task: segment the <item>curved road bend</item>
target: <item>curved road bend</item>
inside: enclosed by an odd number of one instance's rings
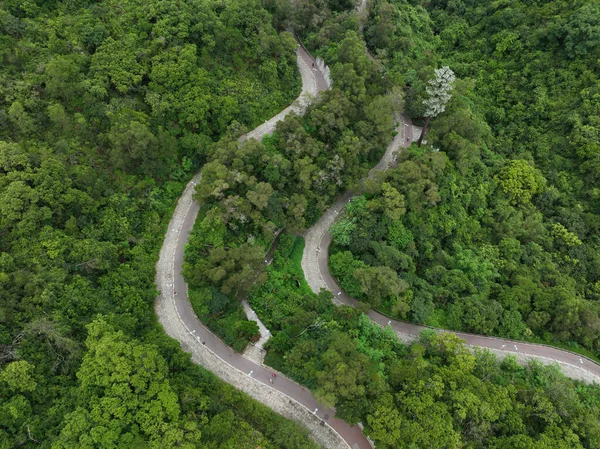
[[[497,354],[515,354],[521,362],[525,359],[537,359],[545,363],[558,362],[564,374],[574,379],[600,383],[600,365],[588,358],[572,352],[549,346],[461,332],[456,332],[440,329],[434,329],[439,332],[450,332],[465,340],[467,345],[490,349]],[[328,260],[328,251],[332,238],[328,230],[344,207],[346,202],[355,194],[347,192],[324,214],[321,220],[305,233],[306,243],[302,264],[307,280],[313,291],[317,292],[323,287],[333,292],[335,303],[356,306],[359,302],[345,293],[339,286],[329,271]],[[405,334],[405,339],[417,338],[420,332],[429,327],[392,319],[372,309],[367,313],[370,319],[382,326],[390,325],[395,331],[401,334]],[[413,136],[413,128],[409,119],[405,118],[407,126],[402,127],[407,131],[407,136],[402,139],[402,147],[408,147],[413,140],[420,136]],[[389,165],[389,153],[395,151],[393,142],[382,160],[369,174],[370,178],[376,170],[385,170]],[[316,265],[316,270],[310,265]]]
[[[299,114],[303,114],[307,106],[312,102],[313,98],[320,92],[328,89],[327,84],[323,75],[316,65],[314,60],[302,46],[298,46],[297,51],[297,61],[302,79],[302,91],[298,98],[289,106],[276,115],[245,135],[240,137],[240,142],[251,138],[255,138],[260,141],[264,135],[271,134],[274,130],[278,122],[291,112]]]
[[[311,411],[317,410],[316,414],[345,440],[352,449],[371,449],[370,444],[358,426],[351,426],[347,423],[334,417],[335,411],[331,409],[322,409],[310,392],[296,383],[281,375],[276,376],[274,383],[270,384],[272,371],[247,359],[235,352],[205,327],[197,318],[188,299],[186,283],[182,275],[182,267],[184,259],[184,248],[188,240],[199,210],[199,205],[192,201],[179,228],[175,223],[175,213],[169,226],[170,239],[177,239],[174,254],[161,250],[161,259],[173,258],[173,264],[168,260],[158,260],[157,271],[165,266],[173,267],[173,273],[166,273],[165,279],[173,279],[172,290],[169,282],[164,289],[159,284],[157,289],[162,290],[163,301],[174,301],[177,314],[189,332],[195,337],[199,345],[204,345],[214,353],[233,367],[270,387],[278,390],[297,401]],[[302,72],[303,92],[313,95],[327,88],[322,75],[318,70],[312,70],[312,58],[300,47],[297,52],[299,65]],[[201,181],[201,171],[187,186],[181,198],[190,196],[197,182]],[[251,135],[259,139],[272,130],[272,124],[268,124],[259,135]],[[161,320],[163,326],[168,327],[168,320]],[[167,239],[164,240],[163,250],[167,245]],[[304,106],[300,97],[300,107]],[[157,285],[160,277],[157,273]],[[288,112],[292,108],[285,108]]]

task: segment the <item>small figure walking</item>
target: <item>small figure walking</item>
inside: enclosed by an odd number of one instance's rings
[[[274,373],[272,373],[272,378],[275,378],[276,376],[276,374]]]
[[[269,380],[271,384],[273,384],[273,380],[271,377]]]
[[[315,67],[315,63],[313,61],[312,65],[313,71]]]

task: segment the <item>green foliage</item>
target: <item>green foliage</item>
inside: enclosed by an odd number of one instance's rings
[[[53,443],[52,448],[67,448],[76,445],[104,447],[129,447],[146,440],[149,447],[179,446],[189,448],[195,447],[201,436],[194,421],[181,418],[177,395],[172,390],[167,379],[167,366],[157,350],[151,346],[128,340],[121,332],[117,332],[102,319],[88,325],[89,334],[86,341],[87,351],[77,375],[80,385],[79,405],[75,411],[65,416],[65,424],[57,441]]]
[[[390,298],[397,298],[400,294],[405,292],[408,287],[407,283],[399,278],[394,270],[385,266],[379,267],[369,267],[359,268],[354,271],[354,275],[357,279],[361,286],[361,293],[368,298],[368,302],[374,307],[378,307],[383,299]]]
[[[238,297],[246,293],[251,285],[263,282],[264,276],[263,270],[264,266],[263,258],[264,254],[260,247],[244,244],[236,248],[227,249],[220,247],[209,249],[206,259],[200,259],[193,267],[189,267],[186,272],[191,285],[200,287],[213,286],[220,289],[223,294]]]
[[[319,295],[311,293],[300,296],[291,274],[301,269],[301,258],[297,256],[303,246],[303,239],[297,238],[291,258],[277,257],[277,263],[269,267],[269,281],[252,295],[251,303],[275,334],[268,344],[267,361],[313,390],[322,402],[335,405],[339,416],[353,423],[360,420],[377,446],[385,448],[412,447],[446,448],[451,447],[494,448],[507,447],[521,440],[531,447],[595,448],[600,440],[600,393],[597,385],[584,385],[564,377],[557,366],[546,366],[535,362],[521,367],[512,356],[498,362],[492,353],[480,350],[472,352],[455,335],[424,331],[419,340],[407,347],[399,342],[396,333],[390,328],[381,328],[355,308],[333,306],[330,293]],[[513,241],[502,244],[502,252],[508,255],[516,249]],[[337,253],[338,262],[352,255],[347,251]]]
[[[401,250],[405,249],[408,245],[408,244],[414,240],[414,237],[410,230],[407,229],[403,224],[401,220],[393,220],[388,226],[388,233],[386,237],[386,240],[396,247]]]
[[[367,208],[367,203],[368,205],[367,198],[363,195],[352,197],[345,207],[346,211],[352,216],[359,216],[366,212]]]
[[[33,396],[37,387],[34,370],[34,366],[25,360],[20,360],[9,363],[0,372],[0,445],[7,448],[13,445],[23,444],[27,440],[26,433],[28,424],[34,417],[32,405]]]
[[[565,30],[567,35],[565,41],[565,49],[577,56],[584,56],[597,57],[600,51],[600,8],[598,4],[593,2],[589,2],[576,9],[565,26]]]
[[[581,240],[573,233],[566,229],[561,223],[555,223],[551,226],[550,233],[558,242],[563,244],[569,247],[573,247],[578,246],[582,244]]]
[[[209,146],[227,133],[242,133],[286,107],[300,92],[300,78],[296,67],[295,42],[288,32],[279,33],[272,27],[272,16],[256,1],[216,2],[209,0],[161,2],[32,2],[10,1],[0,4],[0,307],[0,447],[224,447],[228,444],[294,448],[315,447],[300,429],[211,378],[163,334],[156,321],[152,305],[156,297],[155,266],[167,223],[185,183],[206,158]],[[207,245],[222,246],[226,226],[211,216],[204,225]],[[218,254],[214,265],[226,269],[242,285],[247,280],[244,255],[239,255],[233,268]],[[233,417],[227,434],[204,431],[203,426],[218,415]],[[86,339],[87,325],[99,315],[113,330]],[[250,200],[258,207],[264,206],[265,189],[258,186]],[[244,343],[257,334],[252,324],[237,330]],[[235,295],[236,283],[219,286]],[[196,381],[193,389],[184,384],[188,375]]]
[[[256,325],[246,320],[237,299],[246,295],[273,334],[267,359],[335,406],[339,416],[353,423],[361,421],[379,447],[521,447],[594,448],[600,446],[598,387],[573,384],[552,367],[520,366],[510,357],[499,364],[489,353],[472,354],[453,338],[428,334],[408,349],[353,308],[333,308],[330,293],[312,294],[301,270],[302,241],[284,235],[269,268],[262,261],[279,228],[300,232],[317,219],[337,195],[366,174],[390,141],[401,88],[406,91],[407,109],[415,119],[423,115],[426,83],[438,66],[449,65],[457,71],[456,93],[446,112],[435,120],[428,139],[439,152],[428,149],[402,157],[399,167],[347,206],[349,224],[332,248],[331,269],[349,293],[399,316],[482,332],[583,346],[598,355],[600,280],[598,254],[600,179],[598,100],[598,5],[590,0],[538,2],[429,1],[426,7],[404,0],[374,1],[363,41],[352,1],[270,0],[266,2],[194,0],[190,2],[6,2],[0,6],[0,236],[0,442],[5,447],[216,447],[313,448],[305,432],[199,368],[157,327],[151,305],[155,296],[154,267],[166,220],[192,170],[208,160],[197,194],[203,208],[186,253],[186,272],[195,313],[238,351],[256,336]],[[332,68],[334,87],[302,117],[289,116],[270,139],[238,145],[237,136],[285,107],[300,92],[292,36],[271,27],[272,18],[281,29],[296,29]],[[374,62],[366,54],[367,48],[380,59]]]
[[[360,298],[363,297],[363,293],[361,285],[355,274],[356,270],[364,268],[365,264],[360,261],[355,259],[350,251],[341,251],[332,255],[329,260],[330,272],[339,279],[345,291],[351,296]]]
[[[34,366],[23,360],[22,360],[9,363],[0,374],[0,381],[6,384],[9,389],[18,392],[35,391],[37,384],[33,377],[33,372]]]
[[[226,295],[215,289],[208,288],[190,287],[188,292],[191,304],[194,311],[198,317],[209,329],[222,338],[224,342],[232,347],[235,351],[243,352],[250,341],[254,341],[260,335],[257,325],[254,321],[248,321],[241,305],[237,300]]]
[[[352,219],[342,219],[337,221],[331,226],[330,231],[334,241],[337,245],[344,246],[348,246],[350,243],[350,239],[351,233],[355,230],[356,226],[356,218]]]
[[[202,179],[196,187],[195,199],[202,204],[201,220],[195,227],[186,250],[184,274],[193,289],[211,287],[230,297],[241,298],[260,289],[266,280],[264,259],[274,241],[275,233],[282,228],[292,232],[300,232],[316,220],[340,191],[350,186],[367,173],[374,161],[382,152],[391,137],[394,124],[392,119],[399,95],[395,90],[382,92],[374,63],[364,55],[364,44],[355,32],[350,31],[340,36],[339,45],[329,47],[329,56],[344,69],[333,73],[334,80],[340,86],[324,92],[302,117],[291,114],[277,124],[276,132],[260,142],[253,139],[240,143],[231,135],[210,147],[210,161],[204,166]],[[234,342],[238,349],[251,335],[238,307],[223,308],[218,318],[198,301],[201,318],[227,342]],[[398,192],[391,192],[383,207],[394,217],[402,213],[402,199]],[[348,240],[352,230],[352,220],[333,229],[336,239]],[[366,212],[366,198],[358,198],[348,205],[349,210],[358,213]],[[399,281],[391,285],[391,291],[380,294],[390,300],[402,289]],[[301,270],[293,275],[297,289],[303,276]],[[284,237],[280,243],[284,252],[291,242]],[[351,70],[351,81],[342,79]],[[365,285],[376,281],[369,275]],[[354,83],[361,86],[358,96]],[[216,321],[228,324],[217,327]]]
[[[529,203],[533,196],[542,192],[545,182],[544,178],[538,170],[536,170],[524,160],[513,160],[508,162],[498,174],[496,179],[502,192],[508,197],[512,204],[525,204]]]
[[[600,276],[598,233],[600,227],[597,186],[598,112],[592,105],[598,86],[596,26],[600,17],[596,3],[587,0],[571,3],[559,0],[532,5],[517,1],[494,3],[431,1],[425,8],[400,0],[375,2],[364,32],[370,48],[387,68],[406,84],[407,111],[417,120],[424,115],[422,105],[426,83],[435,67],[450,66],[456,71],[455,94],[444,113],[432,120],[427,149],[402,153],[398,167],[370,187],[368,198],[370,215],[355,215],[352,228],[344,237],[344,246],[334,239],[330,259],[332,270],[343,288],[363,301],[365,297],[354,278],[354,264],[365,264],[363,270],[390,267],[407,286],[398,303],[387,299],[378,304],[387,312],[402,317],[409,305],[408,316],[413,321],[482,333],[559,344],[600,355],[600,311],[596,286]]]

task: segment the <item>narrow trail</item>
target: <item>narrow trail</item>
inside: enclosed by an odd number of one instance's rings
[[[485,348],[496,354],[500,358],[513,354],[521,364],[533,359],[545,364],[558,363],[566,376],[589,383],[600,383],[600,365],[587,357],[568,351],[549,346],[461,332],[431,328],[438,332],[450,332],[465,340],[467,346]],[[329,229],[344,209],[345,205],[356,193],[348,191],[327,210],[316,224],[305,232],[305,247],[302,260],[302,267],[307,281],[312,290],[317,294],[322,288],[333,292],[335,304],[357,306],[359,302],[343,291],[329,271],[328,260],[328,252],[332,239]],[[408,117],[403,117],[404,123],[398,128],[407,134],[405,138],[398,139],[399,132],[378,164],[369,173],[368,177],[372,178],[378,171],[385,170],[393,164],[393,154],[399,147],[407,147],[420,136],[421,128],[412,125]],[[391,326],[397,333],[400,339],[406,342],[417,339],[421,331],[430,328],[391,318],[371,309],[367,315],[372,321],[382,326]]]
[[[257,348],[262,349],[265,343],[270,339],[271,333],[264,324],[258,317],[255,311],[251,307],[247,299],[243,299],[242,302],[242,306],[246,315],[248,320],[255,321],[259,327],[259,331],[261,336],[259,340],[254,344]]]
[[[371,449],[371,445],[358,426],[352,426],[334,417],[335,411],[329,408],[322,409],[310,391],[280,374],[273,378],[271,370],[235,352],[202,324],[197,318],[188,299],[188,287],[182,275],[182,267],[184,259],[184,248],[188,240],[200,207],[192,198],[196,184],[203,178],[200,171],[188,184],[178,202],[167,231],[156,267],[155,282],[160,293],[155,304],[156,313],[167,334],[179,341],[184,351],[192,353],[192,360],[208,369],[225,381],[240,389],[277,412],[306,426],[314,439],[328,449]],[[297,48],[298,64],[302,77],[302,92],[297,101],[279,114],[242,138],[260,138],[273,131],[277,122],[293,111],[302,113],[315,95],[327,87],[322,74],[318,69],[312,70],[313,60],[304,49]]]

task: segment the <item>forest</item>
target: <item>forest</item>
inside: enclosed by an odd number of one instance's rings
[[[600,7],[597,2],[547,2],[538,5],[519,1],[483,6],[478,2],[433,2],[429,5],[425,48],[435,47],[439,64],[454,67],[457,77],[454,97],[444,114],[433,121],[427,145],[402,154],[397,169],[389,171],[379,185],[359,198],[332,230],[335,243],[330,260],[331,268],[347,292],[395,316],[440,327],[552,344],[574,349],[591,356],[600,357],[600,206],[597,187],[598,134],[595,127],[600,116],[597,99],[600,82]],[[403,42],[407,30],[389,17],[406,17],[404,2],[382,2],[373,10],[372,25],[365,33],[373,52],[384,55],[390,67],[402,66],[407,56]],[[407,109],[417,121],[424,116],[422,83],[407,82]],[[385,291],[372,290],[373,278],[389,279]],[[400,194],[401,206],[390,210],[388,197]],[[433,68],[422,61],[420,71],[431,72]],[[408,81],[413,74],[407,71],[398,75]],[[415,45],[410,52],[422,53]]]
[[[304,239],[285,234],[281,238],[273,263],[268,268],[269,281],[250,293],[250,303],[272,333],[265,362],[309,387],[323,403],[335,406],[339,416],[351,423],[363,422],[365,433],[372,438],[378,448],[463,448],[523,449],[596,448],[600,442],[600,387],[583,384],[565,377],[557,366],[545,366],[535,362],[521,367],[512,356],[501,361],[487,351],[477,350],[473,353],[455,336],[450,334],[422,333],[419,340],[409,345],[402,344],[393,330],[376,325],[359,309],[346,306],[334,306],[330,292],[313,293],[304,279],[301,264]]]
[[[257,1],[155,1],[43,2],[10,0],[0,3],[0,285],[0,447],[92,448],[171,447],[312,448],[306,430],[278,415],[197,366],[159,326],[152,309],[155,298],[154,269],[168,220],[185,183],[205,160],[208,146],[228,133],[243,133],[289,104],[301,90],[292,35],[274,28],[271,14]]]
[[[237,350],[242,350],[258,331],[255,323],[246,321],[238,301],[255,285],[266,281],[264,258],[278,230],[284,228],[289,232],[300,231],[316,221],[335,197],[362,177],[383,153],[391,137],[394,126],[393,113],[399,106],[399,93],[393,89],[383,95],[376,65],[366,57],[364,44],[355,32],[349,31],[340,42],[331,71],[339,86],[322,94],[320,100],[308,109],[303,117],[291,114],[278,124],[275,133],[259,142],[252,140],[239,145],[236,139],[223,139],[211,147],[211,155],[203,170],[203,178],[196,188],[195,198],[202,207],[187,248],[184,275],[190,286],[190,297],[198,316],[214,331]]]
[[[595,448],[599,443],[599,387],[582,385],[565,378],[556,367],[520,366],[511,357],[500,361],[487,352],[471,353],[453,337],[427,334],[409,347],[400,343],[391,331],[376,327],[359,310],[333,307],[330,293],[313,294],[305,283],[301,266],[302,240],[291,237],[311,225],[342,190],[353,188],[387,143],[381,140],[377,152],[354,161],[339,151],[340,134],[331,125],[333,116],[315,115],[343,94],[360,114],[376,92],[393,101],[387,115],[405,109],[417,123],[424,123],[426,86],[436,67],[451,66],[458,76],[447,111],[432,121],[426,145],[412,148],[398,156],[398,167],[364,186],[364,191],[348,204],[343,218],[334,225],[330,267],[345,290],[356,298],[395,317],[447,328],[562,345],[592,356],[598,356],[599,308],[592,293],[598,276],[594,206],[588,194],[576,197],[553,186],[548,152],[536,163],[537,143],[521,144],[518,138],[531,140],[526,117],[507,113],[504,123],[493,124],[486,106],[500,104],[485,77],[496,69],[476,67],[476,63],[498,64],[499,58],[483,49],[490,40],[472,33],[489,33],[505,5],[482,9],[478,3],[456,5],[375,2],[362,36],[357,15],[336,10],[334,6],[301,9],[311,25],[299,30],[310,50],[324,57],[331,68],[334,87],[301,118],[290,117],[279,124],[272,138],[216,150],[195,195],[203,207],[186,253],[185,273],[191,287],[191,299],[199,318],[239,352],[259,335],[257,325],[246,319],[238,300],[245,297],[272,333],[265,362],[310,388],[323,404],[334,405],[339,416],[352,424],[361,422],[378,447]],[[465,17],[473,22],[461,28],[465,44],[480,44],[465,63],[457,40],[446,44],[453,22]],[[318,165],[322,159],[315,140],[329,150],[326,161],[341,160],[347,178],[339,180]],[[537,30],[540,20],[528,5],[515,2],[516,16]],[[278,230],[284,229],[273,264],[266,268],[262,260]],[[513,98],[523,102],[532,87],[510,83],[506,78],[496,85],[514,88]],[[553,127],[538,118],[536,136],[554,139]],[[364,120],[355,115],[346,124],[368,146],[353,120]],[[313,151],[313,178],[301,151]],[[570,203],[578,216],[583,228],[572,227]],[[554,164],[562,170],[568,168],[563,156]],[[520,52],[513,53],[529,63],[534,59]],[[380,76],[365,76],[365,65]],[[550,15],[560,10],[542,10],[537,13]],[[550,66],[548,55],[537,56]],[[511,64],[516,72],[521,62]],[[356,161],[365,168],[356,171]]]
[[[246,320],[239,301],[246,297],[272,333],[265,363],[312,390],[322,404],[335,406],[339,417],[352,424],[360,423],[379,448],[595,449],[600,446],[600,388],[567,379],[556,366],[520,365],[511,356],[501,361],[485,351],[470,352],[455,336],[425,333],[410,346],[399,342],[394,332],[371,323],[363,312],[372,307],[413,322],[559,345],[600,358],[600,272],[598,207],[600,7],[595,1],[374,0],[363,23],[349,0],[243,0],[48,2],[8,0],[0,4],[0,356],[0,447],[53,447],[317,448],[303,428],[286,420],[194,364],[158,324],[153,311],[155,262],[176,200],[195,171],[204,169],[194,197],[202,207],[186,249],[184,273],[197,317],[238,352],[258,336],[255,322]],[[331,293],[313,294],[306,283],[300,263],[304,243],[299,234],[315,222],[341,192],[358,188],[358,181],[377,163],[395,132],[399,113],[404,111],[419,125],[425,121],[426,84],[441,66],[450,66],[457,77],[447,111],[432,119],[426,142],[399,154],[397,167],[363,187],[333,228],[330,268],[345,290],[365,303],[361,309],[333,306]],[[303,116],[290,115],[262,142],[237,139],[288,105],[301,92],[292,31],[331,68],[333,87],[314,102]],[[276,242],[273,264],[265,267],[264,256]]]

